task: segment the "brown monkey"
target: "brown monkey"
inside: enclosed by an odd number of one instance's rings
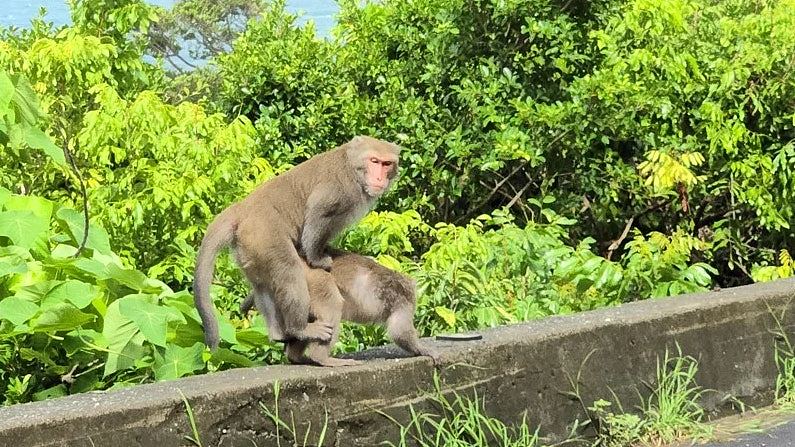
[[[274,334],[288,339],[330,341],[334,327],[321,321],[308,323],[310,302],[303,260],[298,251],[300,246],[307,263],[312,267],[327,269],[331,268],[331,258],[324,253],[327,243],[345,227],[359,220],[389,187],[397,172],[400,146],[369,137],[359,136],[337,148],[315,156],[261,185],[241,201],[232,205],[217,216],[209,226],[198,253],[194,283],[195,304],[203,322],[206,344],[213,350],[219,345],[218,326],[209,292],[217,253],[225,246],[231,246],[239,265],[252,285],[253,293],[271,295],[274,315],[280,323],[281,333]]]
[[[339,250],[329,249],[333,261],[331,271],[306,267],[306,274],[311,300],[310,312],[315,321],[326,322],[334,328],[332,339],[327,342],[292,340],[287,342],[286,353],[292,363],[312,363],[324,366],[344,366],[358,364],[356,360],[332,358],[329,354],[337,339],[341,320],[367,324],[374,323],[385,324],[390,337],[398,346],[415,355],[430,356],[436,364],[440,356],[433,350],[423,346],[419,341],[413,322],[416,300],[415,281],[407,276],[382,266],[371,258]],[[251,293],[241,305],[241,311],[245,314],[255,305],[267,321],[269,332],[272,339],[281,333],[278,321],[274,318],[272,304],[269,295]]]

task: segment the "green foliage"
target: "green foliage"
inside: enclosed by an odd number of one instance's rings
[[[780,265],[776,266],[764,265],[765,266],[755,265],[751,273],[752,278],[757,282],[763,282],[783,278],[787,278],[792,277],[795,272],[795,263],[790,254],[786,249],[782,249],[779,253],[778,260]]]
[[[476,389],[472,397],[454,392],[448,396],[443,393],[438,375],[434,375],[435,391],[430,400],[436,413],[418,411],[410,405],[411,420],[405,426],[390,417],[400,428],[400,436],[397,444],[387,441],[386,445],[402,447],[412,445],[427,447],[498,446],[505,447],[534,447],[540,445],[537,431],[530,428],[526,420],[514,427],[506,425],[503,421],[488,415],[484,399],[479,398]]]
[[[346,98],[352,98],[356,92],[342,79],[330,72],[337,56],[331,43],[317,40],[311,24],[299,29],[295,24],[296,16],[284,12],[284,1],[280,0],[266,6],[258,21],[252,23],[234,44],[232,52],[218,59],[222,80],[222,86],[218,101],[221,106],[235,116],[243,114],[255,121],[260,144],[266,149],[269,159],[277,161],[277,164],[292,163],[295,159],[326,150],[350,137],[341,121],[345,115]]]
[[[67,29],[54,35],[26,36],[14,45],[0,45],[0,69],[5,60],[12,71],[24,71],[42,98],[42,112],[20,118],[32,123],[45,122],[55,132],[58,142],[72,153],[88,187],[89,206],[99,223],[109,229],[119,254],[129,261],[177,287],[187,284],[192,273],[194,250],[200,236],[199,229],[220,209],[241,196],[273,173],[270,164],[256,154],[254,127],[243,117],[230,123],[221,114],[208,114],[200,107],[187,102],[174,106],[163,103],[158,92],[142,89],[148,84],[138,81],[148,69],[141,60],[142,53],[130,56],[131,47],[118,47],[111,38],[84,34],[83,27],[94,29],[105,20],[93,16],[81,19],[81,26]],[[0,160],[0,185],[42,195],[71,204],[81,203],[73,174],[64,178],[63,171],[43,158],[17,152]],[[54,155],[58,152],[36,127],[27,125],[10,136],[9,148],[13,151],[24,136],[30,145],[41,146]],[[141,22],[124,26],[142,28],[149,19],[139,16],[138,3],[132,3],[115,19],[128,21],[138,18]],[[24,80],[16,81],[15,103],[33,94]],[[76,14],[87,13],[77,5]]]
[[[572,95],[582,107],[575,113],[591,131],[577,136],[577,141],[591,143],[601,138],[605,149],[621,154],[621,160],[610,157],[622,174],[611,177],[588,195],[600,198],[600,206],[592,207],[599,221],[614,218],[614,208],[631,198],[639,211],[667,200],[666,214],[646,213],[639,224],[648,227],[684,228],[714,236],[717,265],[723,274],[746,275],[754,247],[778,246],[789,234],[793,215],[791,157],[795,135],[792,111],[784,102],[795,90],[795,82],[789,70],[795,45],[792,1],[759,3],[740,0],[725,2],[686,1],[666,2],[640,0],[627,3],[601,29],[590,31],[601,53],[601,61],[592,74],[572,83]],[[629,191],[631,195],[612,193],[605,189]],[[638,186],[637,173],[644,179],[643,187]],[[602,171],[586,165],[593,173]]]
[[[683,355],[677,345],[678,352],[677,356],[671,356],[667,350],[661,362],[658,357],[656,371],[656,380],[651,390],[651,395],[641,405],[640,414],[626,413],[618,402],[618,412],[613,412],[611,402],[601,399],[596,401],[588,409],[592,415],[592,420],[597,423],[597,438],[594,445],[608,447],[625,447],[637,445],[655,445],[670,444],[687,439],[692,440],[707,439],[711,434],[712,428],[702,423],[706,411],[698,404],[703,391],[694,381],[699,366],[694,358]]]
[[[108,228],[119,252],[141,268],[150,269],[150,274],[166,278],[176,284],[186,284],[192,275],[195,249],[203,233],[200,228],[217,212],[231,202],[243,196],[257,184],[273,174],[270,164],[255,154],[252,126],[244,117],[227,124],[220,114],[207,115],[201,107],[188,103],[173,106],[165,104],[152,92],[143,92],[131,101],[125,101],[109,86],[98,86],[93,90],[98,108],[85,114],[83,127],[77,137],[87,166],[91,166],[89,182],[91,203],[99,221]]]
[[[440,223],[435,230],[436,243],[424,254],[411,273],[418,279],[420,326],[433,331],[470,329],[526,320],[543,316],[591,309],[620,301],[616,293],[622,277],[621,267],[593,254],[589,248],[590,241],[584,241],[574,248],[565,244],[566,233],[565,226],[575,223],[552,212],[544,213],[550,220],[548,224],[529,224],[523,228],[516,225],[507,213],[499,212],[491,216],[481,216],[463,227]]]
[[[691,259],[708,250],[709,244],[678,230],[670,236],[655,232],[646,237],[637,233],[632,241],[627,243],[624,259],[628,274],[624,284],[630,297],[635,298],[661,297],[707,290],[712,283],[712,276],[719,272],[704,262],[691,263]]]
[[[344,246],[350,251],[377,256],[382,260],[415,253],[412,241],[425,240],[432,231],[431,227],[427,225],[416,211],[411,210],[402,213],[388,212],[376,212],[368,214],[352,229],[341,236],[338,245]]]
[[[38,122],[41,118],[41,112],[37,97],[29,83],[23,76],[9,76],[7,72],[0,70],[0,143],[18,157],[22,155],[20,150],[24,147],[40,150],[50,158],[61,165],[65,164],[64,154],[38,126]]]
[[[121,259],[110,250],[109,236],[99,225],[92,224],[86,249],[77,255],[77,247],[83,233],[83,221],[79,213],[38,197],[14,195],[0,188],[0,391],[4,405],[109,387],[119,387],[143,381],[172,379],[221,367],[253,365],[251,358],[259,358],[270,349],[263,322],[250,329],[221,316],[221,336],[231,346],[210,356],[204,347],[199,315],[193,306],[193,297],[185,291],[175,293],[162,282],[148,277],[139,271],[125,266]],[[256,343],[250,343],[255,333],[260,335]]]
[[[288,161],[320,151],[361,131],[401,141],[408,149],[398,189],[383,205],[417,210],[426,222],[460,222],[508,204],[519,219],[529,221],[533,206],[527,198],[555,192],[555,211],[580,222],[573,235],[579,239],[594,238],[602,247],[612,243],[630,218],[640,233],[685,231],[707,235],[725,284],[747,281],[751,265],[761,261],[758,248],[779,247],[791,239],[792,185],[793,114],[787,102],[795,87],[790,68],[794,42],[792,1],[755,3],[744,0],[717,3],[698,0],[678,1],[591,2],[586,5],[533,0],[507,2],[444,0],[418,2],[389,1],[364,4],[344,1],[334,41],[313,40],[311,28],[291,27],[294,19],[276,4],[238,40],[231,53],[218,60],[225,87],[218,102],[233,116],[242,112],[251,118],[276,159]]]

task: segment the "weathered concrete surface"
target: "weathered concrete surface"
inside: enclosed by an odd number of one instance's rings
[[[526,411],[530,424],[540,425],[542,435],[561,437],[573,421],[587,419],[579,402],[564,394],[572,390],[571,381],[582,367],[579,390],[587,405],[599,398],[613,399],[611,389],[627,409],[637,404],[638,390],[647,395],[641,381],[653,382],[657,358],[678,343],[683,352],[699,359],[699,385],[716,391],[706,394],[705,403],[711,410],[727,406],[730,397],[761,402],[769,399],[775,376],[772,313],[786,310],[785,325],[793,325],[795,281],[789,280],[701,294],[646,301],[564,317],[556,317],[483,331],[483,340],[472,342],[433,342],[443,353],[443,366],[439,369],[443,390],[465,392],[477,389],[491,415],[518,423]],[[309,367],[282,366],[241,369],[105,393],[93,393],[0,409],[0,446],[187,446],[184,436],[192,434],[179,390],[183,392],[194,412],[204,446],[276,446],[274,426],[262,412],[260,404],[274,410],[274,383],[280,383],[279,411],[283,420],[295,419],[302,440],[307,421],[311,423],[310,443],[316,440],[325,414],[329,415],[325,445],[372,446],[395,435],[395,425],[384,414],[405,420],[409,403],[421,408],[431,406],[425,392],[433,389],[434,368],[428,358],[382,359],[394,355],[394,351],[381,349],[359,354],[371,360],[364,365],[335,370]]]

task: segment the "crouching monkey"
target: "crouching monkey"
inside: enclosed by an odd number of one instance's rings
[[[331,341],[324,342],[303,340],[288,340],[286,348],[288,359],[293,363],[308,363],[324,366],[347,366],[361,363],[355,360],[331,358],[331,350],[338,338],[341,320],[365,324],[384,324],[390,337],[395,344],[412,354],[431,357],[436,364],[440,359],[436,351],[420,343],[413,321],[416,302],[415,281],[407,276],[382,266],[369,257],[329,248],[328,253],[332,259],[331,271],[306,267],[306,275],[309,292],[311,318],[334,327]],[[274,313],[275,309],[269,295],[251,293],[241,305],[241,310],[245,315],[254,304],[267,321],[270,339],[277,339],[282,332]]]

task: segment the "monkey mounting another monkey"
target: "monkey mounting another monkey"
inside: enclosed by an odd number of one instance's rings
[[[333,337],[327,342],[300,340],[288,340],[286,347],[287,358],[293,363],[310,363],[322,366],[346,366],[358,364],[357,360],[331,358],[331,350],[338,339],[340,320],[366,324],[385,324],[389,336],[398,346],[412,354],[431,357],[436,365],[439,361],[439,355],[432,349],[420,344],[413,322],[416,303],[415,281],[407,276],[387,268],[368,257],[340,250],[328,249],[333,261],[330,272],[305,266],[311,302],[310,313],[314,321],[329,323],[334,328]],[[244,315],[255,305],[266,320],[271,338],[278,337],[281,331],[268,295],[251,292],[241,306],[241,311]]]
[[[209,225],[198,252],[194,283],[195,304],[203,323],[206,343],[212,350],[219,346],[218,323],[213,312],[213,304],[209,293],[217,253],[226,246],[230,246],[240,267],[251,284],[254,295],[269,295],[281,331],[278,335],[289,340],[329,342],[335,329],[332,324],[319,321],[309,322],[310,302],[305,265],[326,270],[331,269],[332,259],[324,253],[328,243],[347,226],[356,222],[368,212],[380,196],[388,190],[397,172],[400,147],[394,144],[366,136],[357,136],[350,141],[332,150],[319,154],[262,184],[242,200],[222,211]],[[296,247],[301,247],[305,262]]]

